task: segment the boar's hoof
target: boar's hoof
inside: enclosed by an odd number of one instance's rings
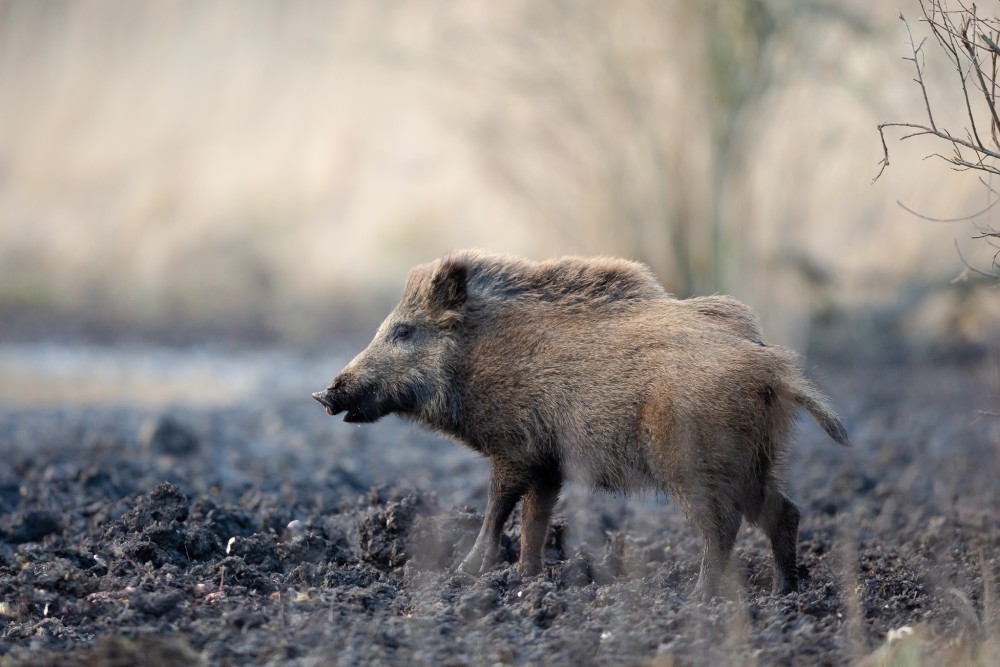
[[[690,598],[692,602],[709,603],[718,595],[718,586],[714,583],[706,583],[703,578],[699,578],[693,590]]]
[[[482,574],[483,569],[481,560],[471,561],[468,557],[458,566],[458,571],[472,577],[477,578]]]
[[[526,562],[520,562],[514,567],[519,575],[525,578],[534,577],[540,575],[542,572],[542,566],[541,562],[533,561]]]
[[[797,578],[793,579],[778,575],[775,580],[772,593],[782,596],[799,591]]]
[[[476,550],[472,550],[466,557],[459,566],[459,571],[477,578],[487,570],[493,563],[494,559],[489,558]]]
[[[481,573],[480,568],[468,563],[467,561],[463,560],[459,566],[457,572],[463,574],[467,575],[473,578],[478,578]]]

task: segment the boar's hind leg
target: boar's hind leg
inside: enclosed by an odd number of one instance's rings
[[[552,512],[559,495],[561,484],[558,474],[535,478],[531,487],[522,499],[521,551],[519,561],[519,570],[523,576],[534,576],[541,573],[543,548]]]
[[[706,602],[710,601],[718,592],[720,582],[728,564],[742,519],[741,513],[733,507],[715,506],[704,515],[695,517],[696,523],[704,538],[704,543],[701,567],[697,583],[694,590],[694,597],[700,597]]]
[[[798,508],[772,484],[767,489],[758,522],[770,540],[775,561],[774,592],[784,594],[798,590],[798,574],[796,560],[799,518],[800,514]]]
[[[527,487],[528,481],[512,474],[512,470],[494,461],[491,467],[490,487],[482,526],[473,548],[460,565],[460,569],[467,574],[477,576],[489,568],[496,562],[499,551],[499,544],[504,524]]]

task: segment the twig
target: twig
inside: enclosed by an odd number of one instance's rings
[[[996,55],[1000,55],[1000,46],[998,46],[994,40],[990,38],[986,33],[981,34],[981,38],[987,45],[992,52]]]
[[[968,270],[985,277],[993,279],[1000,279],[1000,275],[985,272],[974,267],[968,263],[960,251],[957,241],[956,239],[954,243],[956,251],[960,259]]]
[[[916,70],[916,81],[919,85],[924,99],[925,106],[931,129],[937,133],[937,127],[934,120],[925,83],[923,77],[923,71],[918,60],[923,46],[927,39],[921,40],[920,45],[914,45],[912,33],[910,27],[903,14],[901,12],[899,16],[905,26],[912,50],[913,57],[905,60],[912,60]]]
[[[968,37],[968,30],[972,30],[974,40],[977,23],[976,13],[974,4],[973,9],[964,21],[963,41],[970,58],[972,68],[976,75],[983,93],[985,102],[992,116],[992,127],[995,141],[997,127],[1000,126],[1000,116],[998,116],[993,97],[991,96],[990,89],[986,84],[973,40]],[[977,135],[977,142],[981,143]],[[971,120],[971,108],[969,112]]]
[[[932,135],[952,143],[954,147],[964,147],[991,158],[1000,160],[1000,152],[994,151],[959,138],[955,137],[945,130],[939,130],[923,124],[892,122],[879,124],[877,128],[881,135],[884,152],[884,158],[880,163],[883,167],[873,180],[877,180],[888,163],[888,150],[884,135],[884,129],[892,127],[907,128],[917,130],[917,132],[909,133],[900,139],[903,140],[917,136]],[[943,158],[957,166],[980,170],[990,173],[1000,175],[1000,168],[981,162],[970,162],[963,157],[960,152],[956,150],[957,155],[953,158]]]
[[[931,222],[944,223],[953,223],[970,221],[979,216],[990,211],[997,203],[1000,203],[1000,198],[997,198],[983,209],[975,213],[964,216],[953,218],[936,218],[922,214],[910,208],[901,202],[897,200],[897,205],[904,210],[917,217]]]

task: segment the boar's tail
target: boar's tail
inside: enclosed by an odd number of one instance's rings
[[[826,397],[806,380],[802,378],[798,378],[791,388],[793,398],[799,405],[810,413],[817,422],[827,433],[830,437],[842,446],[851,446],[845,427],[833,411]]]

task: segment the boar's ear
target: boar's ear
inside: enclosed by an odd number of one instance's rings
[[[467,296],[466,287],[468,272],[468,266],[466,262],[458,259],[450,258],[444,260],[435,272],[431,282],[429,300],[432,307],[442,311],[457,310],[464,304]]]

